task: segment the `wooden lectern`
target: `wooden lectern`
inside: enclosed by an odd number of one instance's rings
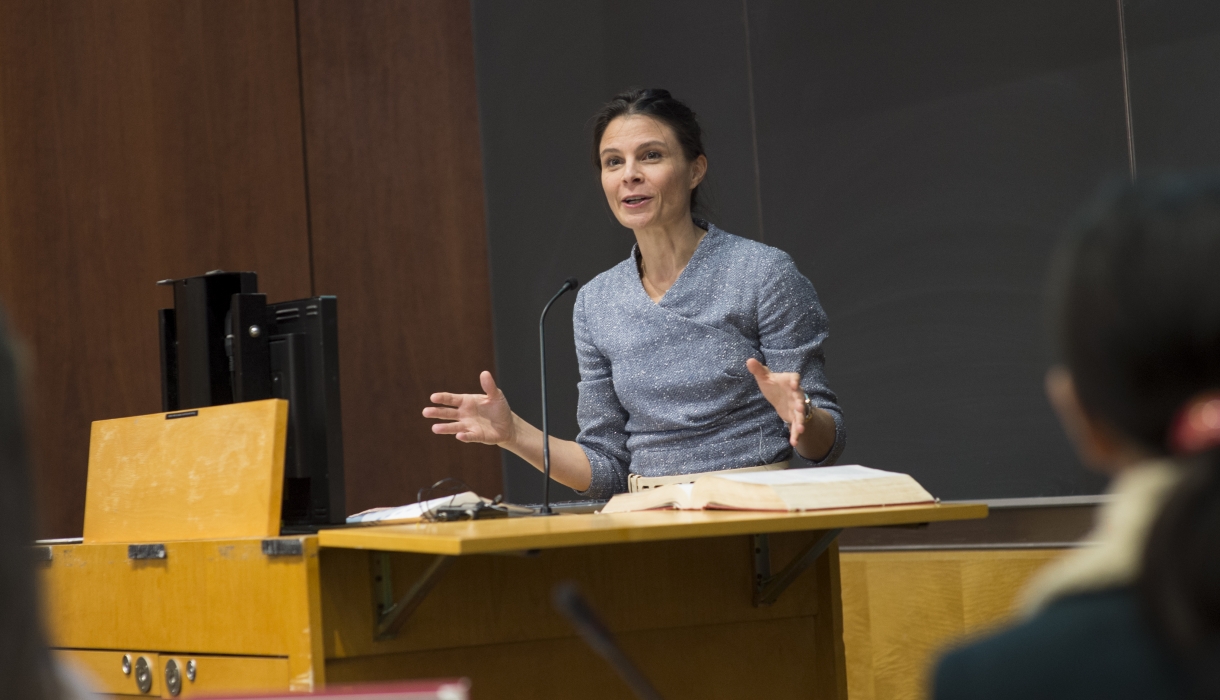
[[[43,583],[52,642],[61,655],[90,674],[97,691],[115,695],[179,697],[261,690],[309,691],[330,684],[428,677],[467,677],[478,696],[509,698],[571,697],[626,698],[629,690],[550,607],[551,588],[559,581],[575,581],[636,663],[666,697],[846,698],[836,533],[843,528],[984,517],[984,505],[929,505],[798,513],[722,512],[653,512],[332,529],[308,536],[280,537],[267,529],[283,455],[255,435],[282,441],[281,400],[199,409],[197,428],[164,428],[193,435],[190,449],[171,449],[172,440],[148,427],[158,417],[166,426],[181,419],[160,414],[133,419],[131,436],[119,438],[95,425],[84,542],[43,546]],[[134,461],[121,445],[135,445],[157,463]],[[206,474],[217,481],[203,488],[179,488]],[[232,534],[237,512],[252,529]],[[259,455],[257,470],[236,455]]]

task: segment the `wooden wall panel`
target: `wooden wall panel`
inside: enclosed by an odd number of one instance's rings
[[[934,664],[946,648],[997,627],[1010,619],[1019,594],[1037,571],[1070,549],[1023,549],[1019,550],[971,550],[844,552],[840,559],[844,628],[849,697],[855,700],[923,700],[927,697]]]
[[[339,296],[347,500],[350,511],[413,501],[418,489],[446,476],[456,476],[489,497],[501,491],[500,462],[496,447],[460,444],[451,437],[434,436],[420,413],[432,391],[478,391],[477,372],[493,368],[491,318],[471,22],[469,3],[441,0],[329,2],[302,0],[299,7],[306,145],[316,292]]]
[[[293,1],[183,0],[172,2],[47,2],[43,0],[7,0],[0,4],[0,298],[36,358],[30,423],[45,536],[80,535],[90,420],[158,411],[160,407],[156,308],[172,305],[171,292],[153,285],[158,279],[191,275],[218,268],[258,270],[261,289],[277,300],[309,295],[310,283],[295,20]]]

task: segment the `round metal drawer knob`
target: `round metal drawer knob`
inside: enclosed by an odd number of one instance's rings
[[[123,675],[127,676],[131,674],[132,668],[132,660],[130,654],[123,654],[121,668]]]
[[[194,682],[196,678],[197,668],[196,660],[192,659],[187,661],[186,668],[186,676],[189,681]]]
[[[180,694],[182,687],[182,678],[178,663],[174,658],[167,661],[165,669],[165,680],[167,689],[172,697],[176,697]]]
[[[142,656],[135,661],[135,679],[138,690],[145,695],[150,692],[152,685],[152,670],[147,658]]]

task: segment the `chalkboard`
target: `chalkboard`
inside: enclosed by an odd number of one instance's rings
[[[909,472],[944,500],[1096,494],[1104,482],[1079,467],[1042,394],[1042,376],[1051,360],[1043,315],[1045,274],[1052,246],[1073,214],[1106,177],[1128,177],[1135,166],[1163,169],[1214,162],[1220,143],[1214,128],[1220,107],[1214,68],[1220,53],[1215,12],[1200,0],[1166,8],[1155,2],[1084,1],[811,3],[803,0],[693,0],[593,2],[473,0],[498,377],[515,410],[536,424],[540,418],[536,326],[542,305],[569,275],[585,280],[627,257],[634,238],[608,212],[590,158],[589,117],[612,94],[627,86],[664,86],[695,108],[708,134],[710,219],[725,229],[786,250],[814,283],[831,320],[827,373],[846,413],[849,438],[843,461]],[[557,437],[575,437],[576,369],[568,298],[549,316],[550,420]],[[521,503],[540,499],[541,477],[527,464],[505,455],[506,496]]]

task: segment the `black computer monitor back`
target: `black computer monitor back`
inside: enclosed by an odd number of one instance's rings
[[[343,523],[346,517],[339,379],[337,313],[336,297],[324,296],[271,304],[258,291],[255,273],[229,273],[218,271],[199,277],[164,281],[175,286],[175,308],[160,311],[163,411],[273,398],[288,399],[289,411],[282,518],[286,531],[307,530],[320,525]]]
[[[343,523],[345,518],[345,499],[339,379],[337,305],[335,296],[320,296],[268,305],[266,317],[270,333],[268,338],[272,397],[289,399],[289,423],[286,456],[283,518],[285,526]]]

